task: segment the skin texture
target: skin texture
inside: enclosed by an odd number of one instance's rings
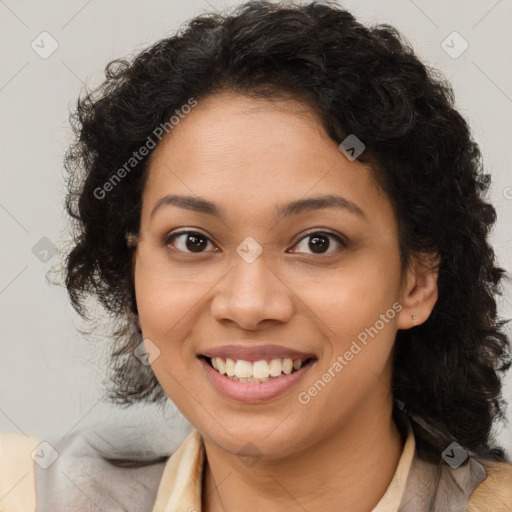
[[[204,99],[182,120],[152,154],[144,190],[139,239],[134,261],[134,276],[138,311],[143,335],[161,351],[151,365],[165,392],[204,437],[207,461],[204,474],[203,507],[207,512],[242,510],[294,511],[300,506],[309,511],[369,511],[378,503],[392,479],[404,443],[392,419],[391,354],[397,329],[407,329],[426,321],[437,299],[437,277],[426,261],[417,259],[401,274],[396,217],[390,202],[377,187],[367,166],[344,158],[307,105],[286,98],[281,101],[257,100],[227,92]],[[297,386],[278,398],[263,403],[245,404],[219,395],[206,376],[196,355],[209,348],[242,340],[257,344],[274,343],[316,354],[318,360]],[[359,334],[378,320],[396,302],[403,307],[355,357],[306,406],[297,400],[297,394],[310,388],[352,344]],[[337,194],[357,204],[365,212],[366,220],[337,207],[294,215],[276,222],[274,211],[276,205],[324,194]],[[167,194],[196,195],[216,203],[225,211],[222,219],[173,206],[162,207],[151,217],[151,211],[159,199]],[[200,254],[187,249],[185,235],[165,248],[165,235],[188,228],[202,233],[211,239]],[[323,241],[324,253],[314,253],[306,235],[322,230],[347,237],[346,248],[333,239]],[[249,235],[263,247],[262,255],[249,265],[236,252],[237,246]],[[237,454],[262,456],[251,466]]]

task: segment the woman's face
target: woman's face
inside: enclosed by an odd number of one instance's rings
[[[254,452],[273,458],[292,454],[338,433],[344,428],[370,428],[373,416],[389,412],[392,347],[397,329],[411,326],[401,305],[408,286],[401,286],[397,223],[389,200],[378,190],[366,165],[346,159],[305,105],[291,100],[271,102],[225,93],[203,100],[184,117],[153,152],[144,191],[139,242],[135,255],[135,291],[142,330],[152,367],[166,394],[205,438],[231,453]],[[203,354],[234,360],[238,375],[281,373],[267,382],[235,382],[208,365]],[[283,359],[299,359],[293,350],[315,358],[295,374]],[[192,208],[198,199],[214,203],[216,212]],[[326,205],[319,199],[326,196],[339,197],[337,204]],[[185,196],[191,199],[179,205],[165,196]],[[168,239],[175,232],[194,232]],[[296,201],[300,206],[285,208]]]

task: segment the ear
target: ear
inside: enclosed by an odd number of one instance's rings
[[[439,256],[428,253],[422,253],[419,255],[414,256],[406,272],[400,303],[403,307],[398,316],[397,325],[398,329],[408,329],[425,322],[430,315],[438,298],[438,289],[437,284],[439,264],[440,260]]]

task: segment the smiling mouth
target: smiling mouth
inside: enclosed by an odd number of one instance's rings
[[[299,359],[292,360],[288,358],[282,359],[264,359],[253,362],[239,359],[235,359],[216,357],[213,358],[202,355],[198,357],[203,359],[217,372],[231,380],[239,382],[252,383],[263,383],[278,379],[287,375],[290,375],[313,363],[317,358],[311,357],[303,360]]]

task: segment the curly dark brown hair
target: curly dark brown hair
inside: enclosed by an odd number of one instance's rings
[[[314,2],[304,5],[251,1],[226,14],[216,12],[203,14],[189,21],[174,36],[161,40],[131,59],[116,59],[107,65],[103,84],[80,99],[71,120],[76,138],[65,157],[68,190],[65,207],[72,220],[73,246],[65,262],[65,282],[73,307],[86,319],[85,297],[93,295],[113,319],[110,401],[123,406],[143,401],[160,403],[167,397],[149,366],[141,365],[133,350],[141,342],[132,272],[132,251],[124,239],[127,232],[138,233],[143,189],[150,152],[109,189],[108,197],[102,198],[104,186],[162,124],[193,96],[197,101],[224,90],[260,98],[296,97],[314,109],[332,139],[339,143],[349,134],[356,134],[367,148],[358,160],[370,163],[375,177],[393,205],[398,219],[401,262],[404,270],[413,256],[425,251],[439,256],[438,300],[428,320],[412,329],[398,331],[395,344],[392,389],[396,402],[413,418],[418,446],[438,456],[452,440],[479,453],[489,442],[493,421],[505,417],[499,374],[510,366],[510,343],[497,316],[496,294],[502,294],[500,283],[506,271],[497,266],[488,237],[497,216],[494,207],[483,199],[490,183],[490,175],[484,173],[481,153],[464,118],[455,110],[453,89],[440,73],[420,62],[410,45],[393,26],[382,24],[367,28],[334,2]]]

